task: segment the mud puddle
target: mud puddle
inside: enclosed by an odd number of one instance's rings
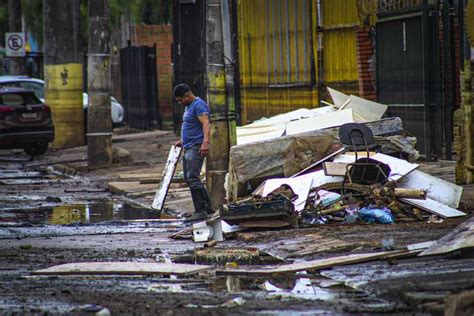
[[[164,219],[172,219],[172,217],[157,211],[141,209],[131,205],[123,203],[116,203],[108,201],[83,204],[77,204],[53,206],[48,206],[33,208],[10,209],[2,211],[0,215],[0,226],[44,225],[59,225],[82,224],[92,224],[105,223],[111,221],[149,220]]]

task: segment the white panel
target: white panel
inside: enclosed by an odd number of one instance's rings
[[[348,123],[354,122],[352,110],[348,109],[349,110],[343,110],[330,113],[309,118],[290,122],[286,126],[286,134],[291,135],[332,127],[339,126]]]
[[[463,188],[462,187],[451,183],[418,170],[415,170],[399,181],[399,187],[404,188],[413,188],[425,190],[427,191],[427,197],[431,199],[454,208],[458,208],[461,197]]]
[[[408,199],[404,198],[399,200],[420,208],[431,213],[438,215],[444,218],[448,218],[455,217],[464,216],[467,214],[456,209],[450,207],[428,198],[426,200],[412,199]]]

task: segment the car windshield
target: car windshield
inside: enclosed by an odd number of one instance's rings
[[[8,93],[0,95],[0,105],[15,106],[40,104],[42,102],[32,93]]]
[[[27,90],[33,91],[36,95],[38,97],[44,99],[44,86],[42,83],[30,81],[16,81],[12,82],[2,83],[0,85],[2,87],[14,87],[23,88]]]

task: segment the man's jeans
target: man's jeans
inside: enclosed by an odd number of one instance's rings
[[[213,212],[210,199],[206,190],[203,184],[200,179],[200,174],[204,160],[201,156],[199,151],[200,149],[200,145],[197,145],[190,148],[184,150],[183,163],[183,168],[184,178],[190,189],[193,203],[196,213],[205,213],[212,214]]]
[[[183,163],[183,167],[184,179],[191,189],[201,190],[200,189],[204,188],[204,187],[200,179],[200,174],[204,160],[201,156],[199,151],[201,145],[196,145],[192,147],[184,150]]]

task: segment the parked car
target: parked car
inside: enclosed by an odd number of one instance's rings
[[[44,81],[40,79],[25,77],[27,76],[0,76],[0,87],[19,87],[33,91],[44,103]],[[121,126],[123,124],[124,116],[124,110],[121,104],[113,97],[111,97],[111,110],[112,126],[115,127]],[[85,116],[85,120],[87,118],[88,100],[88,94],[83,92],[83,104]]]
[[[7,149],[19,148],[24,150],[26,154],[33,156],[42,155],[48,150],[48,143],[54,141],[54,128],[50,108],[39,99],[34,92],[22,88],[10,87],[8,88],[0,88],[0,148]]]

